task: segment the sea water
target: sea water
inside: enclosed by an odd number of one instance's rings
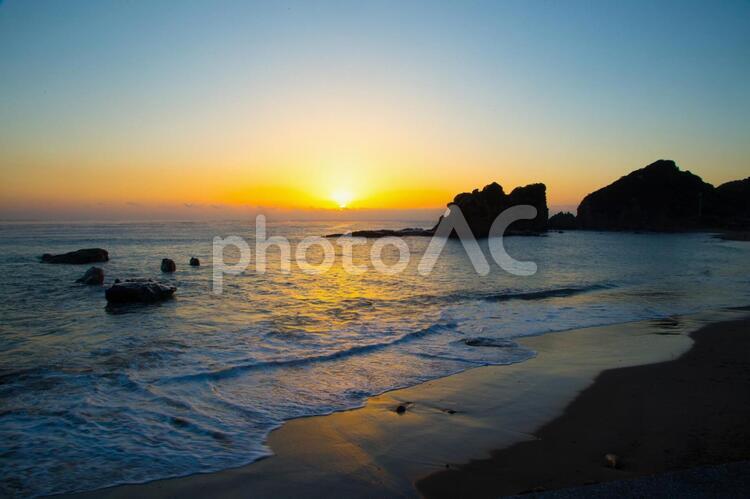
[[[412,257],[405,271],[390,276],[376,271],[369,261],[370,242],[354,249],[354,264],[370,266],[358,276],[345,271],[339,246],[332,269],[320,275],[305,274],[293,264],[291,273],[282,273],[279,252],[270,250],[266,273],[254,272],[252,265],[243,275],[225,275],[222,295],[212,295],[212,238],[241,235],[254,247],[253,222],[107,224],[0,224],[0,496],[24,496],[76,491],[224,469],[249,463],[271,453],[264,443],[269,432],[290,418],[322,414],[361,406],[369,396],[479,366],[520,363],[536,354],[515,342],[518,337],[750,304],[750,244],[720,241],[707,234],[651,234],[551,231],[546,237],[510,237],[504,243],[513,258],[537,262],[535,276],[513,276],[493,263],[489,276],[478,276],[458,241],[449,240],[431,275],[419,275],[417,265],[430,239],[405,238]],[[154,305],[107,308],[103,291],[114,279],[153,277],[178,287],[174,300]],[[86,247],[107,248],[111,260],[100,265],[106,274],[104,287],[75,284],[88,266],[40,264],[41,253],[58,253]],[[267,236],[284,236],[294,244],[305,237],[369,228],[414,226],[414,223],[302,223],[269,223]],[[159,262],[166,257],[176,260],[177,272],[162,275]],[[386,264],[398,259],[393,246],[383,250]],[[201,267],[187,266],[192,255],[201,259]],[[486,241],[480,244],[489,258]]]

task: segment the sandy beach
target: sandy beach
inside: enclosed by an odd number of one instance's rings
[[[493,496],[627,478],[700,464],[734,461],[750,456],[750,441],[746,424],[750,403],[748,396],[747,346],[749,321],[745,310],[724,310],[670,319],[591,328],[527,338],[521,341],[538,352],[536,358],[517,365],[484,367],[374,397],[363,408],[322,416],[291,420],[270,435],[268,443],[275,455],[250,465],[221,472],[115,487],[78,495],[82,497],[175,497],[187,494],[194,497],[278,497],[343,495],[365,497],[454,497]],[[619,470],[604,467],[604,454],[612,452],[621,457]],[[401,415],[394,410],[401,404],[408,410]]]
[[[522,443],[492,453],[492,458],[474,461],[461,467],[436,473],[417,483],[418,488],[425,497],[492,497],[611,481],[700,466],[740,461],[750,458],[750,428],[747,423],[750,412],[750,361],[746,358],[750,339],[750,321],[746,318],[708,325],[693,333],[694,346],[679,359],[655,364],[605,371],[567,407],[564,414],[535,432],[536,440]],[[609,453],[619,456],[616,469],[605,466],[604,455]]]

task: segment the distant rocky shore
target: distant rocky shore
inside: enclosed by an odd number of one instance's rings
[[[577,213],[561,212],[549,217],[545,184],[538,183],[516,188],[507,195],[501,185],[494,182],[479,190],[459,194],[447,206],[460,208],[473,234],[479,238],[487,237],[492,223],[501,212],[514,205],[533,205],[537,210],[536,219],[515,221],[506,231],[505,235],[541,235],[548,230],[636,230],[666,232],[713,230],[726,233],[728,239],[743,240],[748,238],[735,235],[750,230],[750,178],[728,182],[715,187],[689,171],[681,171],[673,160],[660,160],[632,172],[609,185],[587,195],[578,206]],[[394,230],[387,229],[356,231],[346,235],[370,238],[390,236],[432,236],[443,217],[431,229],[413,228]],[[345,234],[331,234],[326,237],[337,237]]]

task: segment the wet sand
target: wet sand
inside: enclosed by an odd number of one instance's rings
[[[484,367],[370,398],[365,408],[290,421],[270,435],[268,443],[275,455],[247,466],[225,471],[109,488],[77,497],[296,497],[303,496],[414,497],[421,493],[444,496],[503,495],[542,486],[551,487],[629,477],[662,469],[659,459],[643,459],[633,450],[644,445],[651,449],[670,444],[669,467],[697,461],[680,456],[709,455],[715,460],[730,460],[745,451],[725,454],[731,438],[745,438],[741,433],[732,433],[737,417],[750,407],[747,363],[748,341],[742,334],[748,330],[748,321],[732,322],[748,311],[718,311],[664,321],[649,321],[556,333],[520,340],[539,354],[533,359],[517,365]],[[546,441],[547,430],[561,420],[574,421],[584,422],[557,437],[559,465],[530,451],[518,466],[493,448],[514,451]],[[699,443],[707,430],[699,426],[682,426],[682,420],[698,423],[705,421],[730,432],[706,454]],[[611,470],[602,467],[603,453],[614,452],[623,455],[623,469]],[[716,324],[695,335],[702,362],[696,359],[689,334],[707,324]],[[601,436],[615,430],[631,436],[623,440],[603,440]],[[644,371],[636,381],[624,381],[620,373]],[[601,425],[599,437],[586,436],[597,421]],[[578,401],[594,390],[596,398],[581,406]],[[703,419],[711,401],[716,419]],[[401,404],[408,408],[402,415],[394,410]],[[684,366],[669,375],[669,365]],[[744,397],[732,391],[743,385]]]
[[[440,472],[418,482],[418,489],[427,497],[494,497],[536,490],[554,489],[635,477],[705,465],[750,459],[750,319],[708,325],[692,334],[695,344],[684,356],[669,362],[606,371],[568,407],[563,415],[535,432],[536,439],[494,452],[490,458],[471,462],[456,469]],[[617,468],[605,467],[605,456],[608,452],[618,456]]]

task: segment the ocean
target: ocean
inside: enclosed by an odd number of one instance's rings
[[[224,276],[222,295],[212,294],[212,244],[214,237],[241,236],[253,247],[254,221],[195,223],[0,223],[0,496],[29,496],[76,491],[224,469],[248,464],[271,453],[264,443],[269,432],[291,418],[324,414],[361,406],[369,396],[484,365],[522,363],[536,354],[515,341],[521,337],[647,319],[750,304],[750,244],[716,240],[709,234],[647,234],[591,232],[551,232],[545,237],[510,237],[504,242],[510,255],[538,264],[534,276],[514,276],[492,263],[489,275],[477,275],[459,241],[449,240],[431,275],[422,275],[416,270],[429,238],[405,238],[412,257],[403,272],[388,275],[371,268],[360,274],[347,273],[339,246],[331,270],[317,275],[303,272],[293,264],[291,273],[282,272],[278,252],[269,251],[267,271]],[[175,298],[160,304],[107,308],[103,290],[118,278],[152,277],[178,286]],[[75,284],[89,266],[41,264],[39,255],[99,246],[109,251],[111,261],[104,263],[105,287]],[[269,223],[266,235],[287,237],[294,245],[304,237],[371,228],[416,226],[420,223],[326,222]],[[354,248],[353,263],[367,266],[372,242]],[[175,259],[177,272],[161,274],[161,258]],[[392,264],[398,255],[386,246],[383,260]],[[192,255],[201,259],[201,267],[187,266]],[[227,250],[228,261],[238,256]]]

